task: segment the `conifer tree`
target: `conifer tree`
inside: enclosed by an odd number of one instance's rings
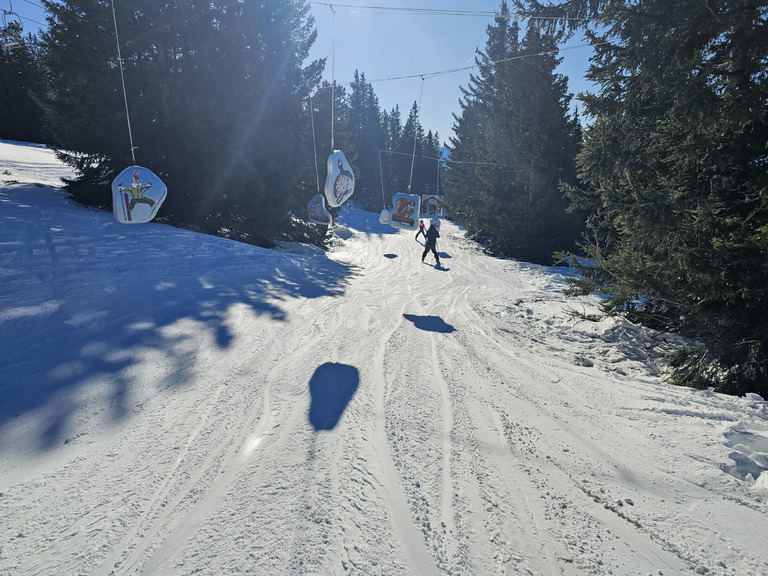
[[[462,221],[469,231],[488,244],[488,252],[550,264],[554,252],[573,246],[581,231],[579,218],[567,212],[568,207],[559,188],[560,182],[574,182],[577,145],[575,121],[568,116],[569,97],[565,78],[555,72],[558,62],[554,40],[532,25],[521,41],[518,23],[510,20],[506,2],[502,2],[500,15],[488,29],[486,48],[475,57],[479,73],[471,75],[470,85],[462,90],[461,115],[455,117],[454,131],[456,135],[451,141],[451,159],[446,198],[451,214]]]
[[[419,194],[423,191],[424,183],[420,178],[416,165],[417,156],[420,164],[423,153],[423,144],[425,137],[424,130],[419,120],[419,111],[418,104],[414,101],[402,130],[402,134],[398,150],[399,154],[395,156],[396,186],[398,192]]]
[[[44,72],[40,63],[40,48],[35,36],[28,34],[21,46],[12,49],[0,46],[0,138],[39,143],[48,143],[43,130],[43,112],[32,96],[42,91]]]
[[[423,194],[442,194],[442,182],[444,178],[445,168],[442,159],[442,154],[439,133],[428,130],[421,147],[423,156],[418,159],[418,180],[424,182]]]
[[[398,104],[388,112],[384,111],[382,115],[382,122],[384,129],[384,140],[383,153],[380,154],[380,159],[384,191],[383,196],[386,201],[388,207],[390,207],[392,197],[395,193],[404,191],[397,185],[397,163],[400,155],[401,141],[403,137],[403,133],[402,116]]]
[[[159,215],[179,224],[189,224],[208,232],[264,244],[287,220],[298,199],[296,192],[305,159],[306,98],[319,79],[322,61],[302,67],[315,36],[308,3],[271,0],[256,3],[225,0],[187,4],[149,0],[127,0],[115,6],[136,161],[159,175],[167,183],[170,193]],[[44,33],[50,82],[44,101],[46,116],[61,147],[75,152],[62,155],[80,174],[70,187],[78,200],[108,206],[110,199],[108,184],[118,171],[132,163],[111,6],[97,0],[80,0],[64,3],[42,0],[51,17],[51,28]]]
[[[311,179],[305,176],[304,181],[311,180],[314,187],[316,180],[319,184],[319,190],[313,188],[310,195],[308,186],[304,187],[306,199],[303,204],[315,193],[323,193],[326,177],[328,173],[327,160],[334,150],[342,150],[355,175],[355,190],[352,198],[356,199],[358,192],[360,172],[356,166],[357,160],[356,148],[351,138],[350,123],[351,112],[349,102],[349,98],[345,87],[338,85],[332,86],[328,81],[324,81],[312,98],[313,112],[311,117],[312,129],[310,136],[314,137],[314,148],[310,154],[316,154],[316,166],[311,168],[312,174]],[[328,207],[334,217],[338,210]],[[302,212],[306,209],[304,205]]]
[[[671,358],[674,381],[699,388],[711,387],[727,393],[756,392],[768,396],[768,242],[768,78],[765,64],[768,59],[768,14],[764,0],[656,1],[572,0],[557,7],[559,16],[591,16],[590,32],[595,53],[588,77],[600,86],[597,93],[584,96],[585,111],[591,120],[579,158],[579,172],[585,186],[568,189],[576,204],[588,211],[592,234],[589,249],[596,265],[582,269],[583,278],[573,288],[574,293],[600,292],[608,296],[605,309],[664,330],[676,330],[697,338],[704,345],[680,351]],[[537,15],[553,14],[553,8],[527,2]]]
[[[349,110],[350,120],[349,124],[350,138],[354,144],[357,155],[356,165],[359,171],[359,178],[356,182],[355,199],[363,208],[375,210],[382,208],[382,200],[379,158],[379,151],[383,146],[383,133],[381,112],[377,98],[370,83],[366,81],[364,73],[356,70],[349,98]]]

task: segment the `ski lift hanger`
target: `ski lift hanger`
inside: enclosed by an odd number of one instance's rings
[[[118,222],[126,224],[137,224],[149,222],[154,218],[167,196],[167,188],[160,178],[147,168],[136,165],[135,154],[136,147],[133,141],[123,66],[114,0],[111,4],[115,33],[116,48],[120,71],[120,75],[127,123],[131,157],[133,164],[119,173],[112,183],[113,215]]]
[[[9,10],[2,9],[2,30],[0,30],[0,35],[2,38],[2,44],[4,48],[11,49],[21,47],[22,39],[23,26],[21,18],[18,14],[14,12],[11,0],[9,0]]]

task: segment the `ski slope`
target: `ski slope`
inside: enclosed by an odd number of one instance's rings
[[[443,221],[438,248],[445,271],[420,262],[422,247],[413,234],[379,224],[378,215],[344,207],[329,252],[286,242],[280,250],[268,250],[157,224],[119,225],[110,215],[74,205],[57,185],[67,172],[44,147],[0,140],[0,575],[415,575],[762,575],[768,572],[768,407],[756,394],[738,398],[665,384],[660,354],[676,343],[619,319],[584,320],[599,310],[597,298],[565,300],[560,292],[570,270],[489,258],[452,223]]]

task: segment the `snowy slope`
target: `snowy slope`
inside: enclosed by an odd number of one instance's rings
[[[672,344],[621,320],[584,321],[568,312],[596,313],[596,299],[564,300],[560,293],[567,270],[488,258],[447,221],[437,246],[447,271],[423,264],[413,234],[379,224],[377,215],[345,208],[331,253],[297,246],[271,251],[156,224],[121,226],[110,215],[76,206],[55,186],[67,172],[44,147],[0,142],[0,575],[34,574],[483,575],[760,575],[768,573],[768,409],[760,397],[737,398],[665,385],[657,352]]]

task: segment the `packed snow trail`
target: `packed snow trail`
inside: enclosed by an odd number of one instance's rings
[[[768,533],[768,416],[764,402],[672,387],[660,381],[658,350],[670,345],[640,328],[613,318],[591,323],[568,312],[576,308],[583,316],[596,312],[597,299],[563,300],[560,290],[569,271],[489,258],[450,221],[443,222],[438,246],[445,271],[423,265],[414,235],[379,224],[376,215],[345,207],[329,252],[292,244],[271,251],[156,224],[120,226],[107,214],[78,208],[50,185],[56,164],[46,149],[0,142],[0,159],[7,158],[11,181],[0,182],[0,512],[0,574],[64,574],[489,575],[768,574],[764,535]]]

